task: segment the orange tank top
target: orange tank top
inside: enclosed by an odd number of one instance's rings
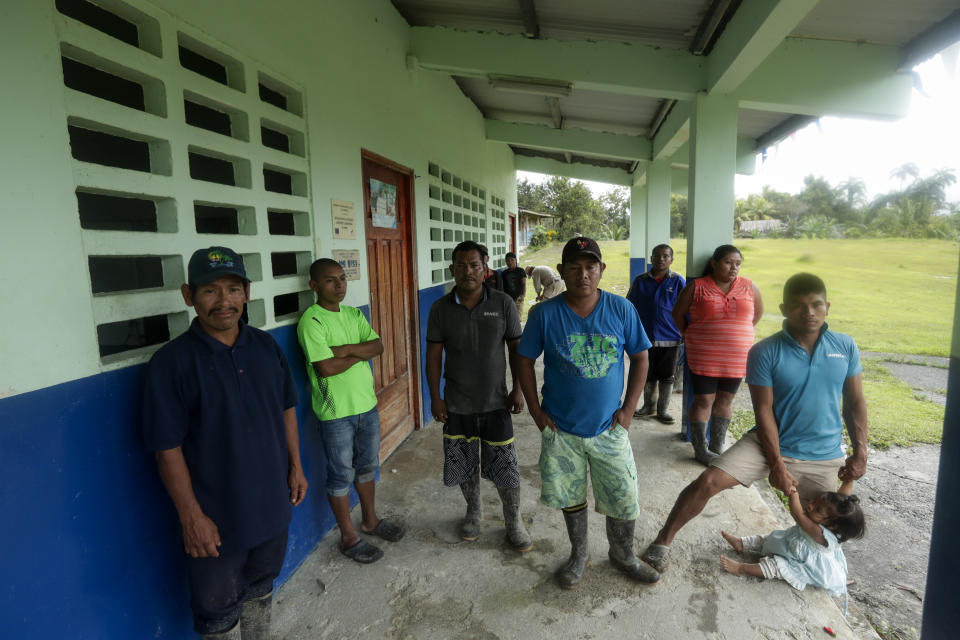
[[[689,311],[689,323],[685,333],[685,346],[687,362],[692,372],[698,375],[723,378],[745,378],[747,354],[754,342],[754,306],[753,283],[748,279],[737,276],[726,295],[718,287],[711,276],[694,279],[694,294]]]

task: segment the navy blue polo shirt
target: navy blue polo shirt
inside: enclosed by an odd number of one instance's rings
[[[242,323],[234,346],[227,346],[207,334],[195,318],[188,331],[158,350],[147,365],[142,425],[146,449],[156,451],[182,447],[196,496],[203,511],[219,528],[223,551],[247,550],[282,533],[291,519],[287,478],[289,466],[283,415],[284,410],[297,405],[298,397],[288,362],[276,341],[267,333]]]
[[[843,457],[842,431],[843,388],[846,380],[862,372],[857,345],[850,336],[830,331],[825,323],[811,355],[788,332],[785,321],[782,330],[752,346],[748,356],[746,382],[751,385],[771,387],[773,392],[773,412],[777,422],[781,455],[804,460],[829,460]]]

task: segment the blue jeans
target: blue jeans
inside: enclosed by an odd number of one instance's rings
[[[376,407],[367,412],[343,418],[318,422],[328,463],[326,485],[328,494],[335,497],[340,497],[348,494],[350,486],[354,481],[359,484],[372,481],[379,465],[380,427],[379,415]]]

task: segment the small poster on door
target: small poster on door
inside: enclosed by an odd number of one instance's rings
[[[332,258],[339,263],[343,269],[347,280],[360,280],[360,254],[359,250],[332,250]]]
[[[355,226],[354,203],[349,201],[344,201],[335,199],[331,199],[331,204],[333,231],[333,239],[355,239]]]
[[[370,190],[370,201],[372,222],[373,226],[390,229],[397,229],[396,208],[397,187],[372,178],[369,180]]]

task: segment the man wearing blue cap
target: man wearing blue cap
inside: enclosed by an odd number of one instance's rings
[[[296,411],[297,393],[286,358],[272,336],[241,321],[244,304],[249,300],[249,282],[241,257],[227,247],[212,247],[195,251],[188,264],[188,283],[181,290],[185,303],[198,314],[187,331],[157,351],[147,366],[142,425],[146,448],[155,452],[160,475],[173,501],[181,523],[196,631],[206,638],[268,640],[273,584],[284,561],[291,508],[303,502],[307,486],[300,459]]]

